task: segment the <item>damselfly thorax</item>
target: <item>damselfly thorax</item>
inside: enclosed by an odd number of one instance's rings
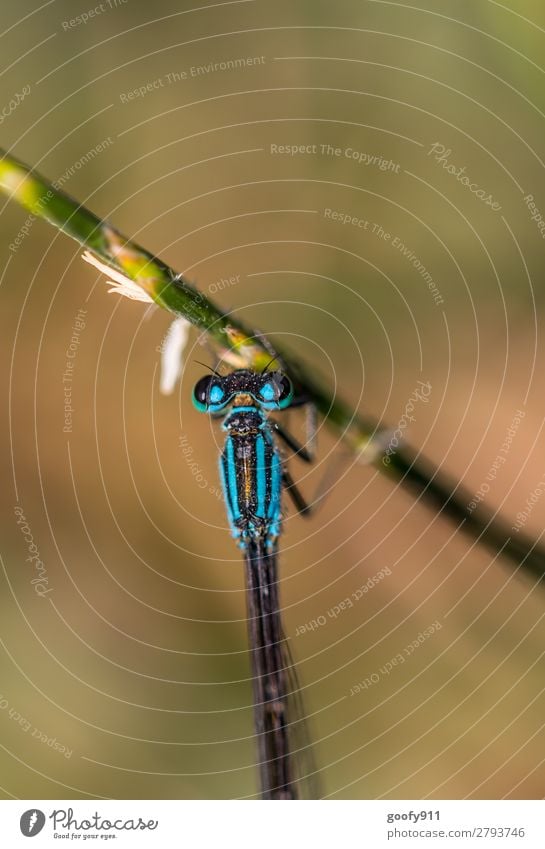
[[[246,370],[241,370],[224,377],[213,375],[204,378],[195,386],[194,401],[197,407],[217,415],[228,407],[222,425],[227,434],[224,449],[220,459],[220,472],[231,532],[242,548],[246,548],[250,539],[261,540],[269,551],[273,549],[280,530],[281,514],[282,462],[266,412],[283,409],[288,406],[293,396],[293,388],[288,378],[279,372],[259,374]]]
[[[246,546],[251,537],[262,539],[267,549],[272,549],[280,531],[282,472],[281,459],[273,439],[270,427],[262,411],[252,406],[233,407],[222,426],[227,432],[225,447],[220,460],[220,470],[231,529],[234,536],[242,547]]]

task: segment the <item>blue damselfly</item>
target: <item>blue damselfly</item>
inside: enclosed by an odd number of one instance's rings
[[[275,433],[296,453],[306,460],[312,459],[309,450],[299,444],[268,414],[306,401],[295,397],[291,380],[280,371],[256,372],[242,369],[223,376],[215,372],[200,379],[194,388],[193,403],[198,410],[223,418],[223,428],[227,435],[220,461],[220,473],[231,532],[244,554],[246,572],[248,627],[253,683],[255,728],[257,737],[262,799],[300,799],[304,778],[312,796],[317,794],[308,742],[305,736],[304,721],[300,708],[300,692],[282,628],[278,592],[277,545],[282,519],[281,495],[284,487],[289,492],[298,510],[308,514],[308,508],[285,467],[275,439]],[[306,761],[306,775],[299,766],[300,761]]]

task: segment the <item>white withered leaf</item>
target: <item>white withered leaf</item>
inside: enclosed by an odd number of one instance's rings
[[[92,265],[108,277],[107,283],[113,287],[108,290],[111,293],[115,293],[131,299],[148,303],[154,303],[152,298],[140,286],[120,272],[112,268],[98,259],[89,251],[85,251],[82,257],[86,262]]]
[[[178,317],[173,321],[168,330],[161,349],[161,366],[160,391],[164,394],[171,394],[181,374],[183,365],[183,353],[188,339],[190,324],[184,317]]]

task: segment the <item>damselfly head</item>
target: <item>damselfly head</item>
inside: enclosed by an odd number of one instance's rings
[[[260,373],[245,369],[241,369],[224,376],[215,374],[207,375],[199,380],[195,386],[193,393],[193,404],[199,411],[211,413],[218,413],[231,403],[236,405],[237,397],[245,396],[250,398],[256,405],[268,411],[273,410],[284,409],[291,403],[293,396],[293,386],[290,379],[280,371],[271,371]]]

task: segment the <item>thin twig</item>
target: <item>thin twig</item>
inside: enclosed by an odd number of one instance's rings
[[[34,216],[43,218],[73,238],[116,273],[133,282],[156,304],[187,320],[207,336],[220,358],[235,369],[243,367],[261,371],[270,361],[270,348],[260,333],[249,328],[232,314],[226,315],[194,286],[160,259],[129,239],[37,173],[32,168],[0,149],[0,190],[20,204]],[[349,406],[320,383],[319,379],[299,361],[277,348],[283,367],[294,381],[298,392],[312,400],[329,425],[351,448],[363,462],[374,465],[391,477],[421,495],[426,502],[460,524],[461,529],[478,539],[496,553],[501,552],[526,571],[541,578],[545,575],[545,549],[523,534],[512,535],[508,526],[481,509],[474,513],[469,509],[470,495],[439,474],[433,465],[405,448],[389,454],[388,464],[382,463],[386,430],[372,420],[355,414]]]

